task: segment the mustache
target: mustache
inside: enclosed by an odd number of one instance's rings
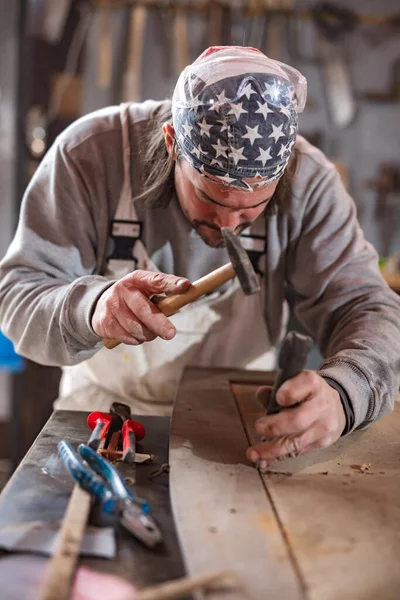
[[[218,232],[222,235],[221,229],[216,225],[212,223],[202,220],[201,220],[196,219],[192,221],[192,225],[195,230],[196,230],[201,227],[207,227]],[[247,228],[251,225],[251,222],[245,222],[245,223],[238,225],[234,230],[234,234],[238,235]]]

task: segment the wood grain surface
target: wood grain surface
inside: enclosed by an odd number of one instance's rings
[[[258,471],[247,462],[244,454],[248,444],[241,420],[229,382],[234,373],[200,369],[190,369],[184,374],[175,403],[170,433],[171,497],[174,515],[187,569],[191,575],[198,575],[214,569],[233,570],[239,579],[241,589],[224,594],[224,600],[279,598],[303,599],[302,582],[292,561],[290,550],[286,544]],[[219,595],[211,593],[209,598],[214,600]],[[260,381],[269,380],[265,374]]]
[[[379,598],[394,600],[400,597],[400,572],[399,568],[400,538],[400,403],[396,401],[394,412],[367,430],[347,436],[329,448],[280,463],[271,467],[271,473],[262,476],[308,589],[308,597],[312,600],[360,599]],[[255,397],[256,386],[235,384],[233,389],[250,442],[254,442],[259,439],[253,428],[254,420],[265,413]]]
[[[232,569],[238,576],[243,588],[236,594],[227,594],[229,599],[252,599],[364,600],[379,598],[389,600],[399,598],[400,580],[399,560],[400,550],[400,404],[396,403],[394,413],[367,430],[347,436],[328,449],[282,462],[263,477],[245,458],[245,449],[255,439],[254,421],[265,412],[255,398],[255,391],[261,383],[272,384],[272,374],[217,370],[191,369],[186,372],[178,393],[171,425],[170,455],[171,473],[171,494],[176,524],[188,572],[194,576],[211,569]]]

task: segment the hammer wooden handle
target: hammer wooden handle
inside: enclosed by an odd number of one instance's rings
[[[155,301],[160,311],[167,317],[172,316],[185,306],[205,294],[213,291],[220,286],[232,279],[236,276],[232,263],[228,263],[201,278],[192,284],[187,291],[180,294],[175,294]],[[103,341],[105,348],[112,349],[122,343],[116,340],[104,339]]]

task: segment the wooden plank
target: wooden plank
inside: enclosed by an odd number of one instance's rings
[[[390,600],[399,597],[400,575],[399,566],[400,544],[400,504],[399,500],[400,478],[400,405],[397,401],[394,412],[367,430],[347,436],[329,448],[294,459],[283,461],[270,469],[275,471],[263,477],[301,572],[307,584],[308,594],[311,600],[320,600],[384,598]],[[256,386],[234,384],[233,389],[251,443],[259,439],[253,428],[254,421],[265,412],[255,398]],[[355,466],[371,463],[370,469],[363,472]]]
[[[238,577],[242,589],[224,594],[225,600],[280,598],[295,600],[305,597],[297,571],[266,493],[259,472],[246,460],[245,451],[248,445],[241,421],[229,383],[237,374],[228,370],[190,369],[185,372],[176,398],[170,431],[170,487],[173,511],[187,569],[190,575],[196,576],[214,570],[232,570]],[[250,381],[271,381],[271,375],[256,373],[245,373],[244,378]],[[213,600],[218,594],[212,594],[207,597]]]
[[[71,592],[76,566],[78,562],[81,545],[86,526],[88,521],[91,504],[91,496],[77,484],[75,484],[67,508],[58,537],[57,546],[56,550],[49,562],[42,588],[39,596],[40,600],[68,600]]]

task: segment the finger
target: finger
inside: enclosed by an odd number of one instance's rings
[[[305,400],[318,391],[322,380],[315,371],[305,370],[283,383],[277,391],[276,399],[278,404],[283,407],[293,406]]]
[[[103,325],[104,334],[103,335],[103,339],[116,340],[122,343],[130,345],[138,345],[143,342],[140,342],[126,329],[121,325],[115,317],[108,318],[108,323]]]
[[[256,400],[261,403],[264,408],[267,408],[269,403],[272,392],[272,388],[269,386],[263,386],[259,388],[258,388],[256,392]]]
[[[138,322],[153,334],[166,340],[170,340],[176,335],[176,329],[169,319],[160,311],[156,305],[152,302],[138,290],[129,292],[127,291],[124,296],[124,300],[129,313],[129,319],[133,324],[127,328],[129,332],[132,326],[136,332]],[[124,310],[120,318],[125,320],[124,325],[126,327],[127,312]]]
[[[264,416],[258,419],[255,424],[255,428],[258,433],[268,438],[273,438],[286,435],[294,435],[302,432],[309,428],[312,424],[320,418],[320,412],[316,403],[311,400],[307,400],[299,405],[283,410],[277,414]]]
[[[130,312],[128,318],[122,317],[120,315],[120,324],[130,337],[136,340],[138,344],[140,344],[154,340],[158,336],[150,330],[136,317]]]
[[[247,450],[246,454],[249,460],[256,462],[260,460],[265,460],[269,465],[278,460],[295,457],[307,451],[308,447],[316,443],[326,436],[326,429],[320,427],[319,423],[316,423],[305,431],[299,434],[292,436],[283,436],[270,441],[261,442],[252,446]]]
[[[122,278],[117,284],[128,289],[139,289],[148,296],[153,294],[162,293],[181,293],[187,290],[191,284],[188,279],[168,274],[141,270],[137,270]]]

